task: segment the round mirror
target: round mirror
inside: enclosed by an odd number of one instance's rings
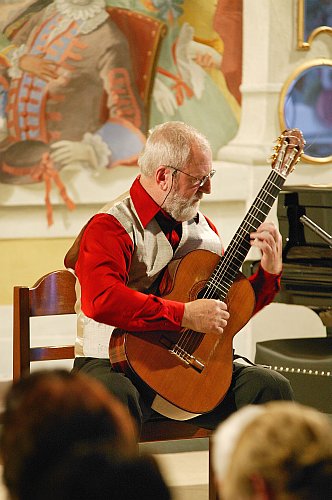
[[[290,128],[299,128],[303,133],[306,143],[302,157],[303,160],[315,163],[327,163],[332,161],[332,60],[321,59],[312,61],[298,68],[287,80],[282,89],[280,98],[279,111],[280,122],[282,130]]]

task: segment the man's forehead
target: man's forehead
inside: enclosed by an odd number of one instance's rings
[[[202,153],[200,154],[195,154],[191,159],[188,166],[191,167],[197,167],[201,169],[205,168],[210,170],[212,162],[212,157],[210,154]]]

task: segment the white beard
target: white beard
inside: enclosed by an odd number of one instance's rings
[[[177,221],[182,222],[190,220],[196,216],[199,206],[201,197],[197,193],[190,199],[185,199],[175,192],[171,192],[169,196],[165,201],[163,205],[163,209]]]

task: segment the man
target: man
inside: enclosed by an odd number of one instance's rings
[[[140,384],[113,370],[109,360],[109,340],[114,326],[135,332],[165,330],[179,332],[183,327],[203,334],[222,336],[229,317],[225,302],[212,299],[199,299],[184,303],[158,297],[158,288],[166,266],[172,261],[183,257],[192,250],[205,249],[221,255],[222,247],[216,228],[198,209],[203,195],[211,193],[212,155],[208,140],[194,129],[180,122],[168,122],[156,127],[150,135],[139,161],[141,173],[134,182],[129,192],[112,202],[90,220],[65,258],[65,265],[74,269],[79,282],[78,321],[75,368],[83,371],[100,380],[126,404],[139,422],[154,415],[148,401],[138,389]],[[193,419],[195,423],[213,428],[228,414],[249,403],[260,403],[273,399],[292,399],[292,392],[287,380],[277,373],[255,366],[247,366],[234,361],[233,379],[229,390],[223,402],[211,412]],[[272,223],[264,223],[251,236],[251,244],[262,250],[261,267],[250,280],[256,295],[255,313],[273,299],[278,289],[281,270],[281,235]]]

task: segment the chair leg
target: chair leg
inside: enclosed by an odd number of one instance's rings
[[[218,496],[217,491],[215,479],[213,468],[212,455],[212,440],[210,436],[209,438],[209,500],[218,500]]]

